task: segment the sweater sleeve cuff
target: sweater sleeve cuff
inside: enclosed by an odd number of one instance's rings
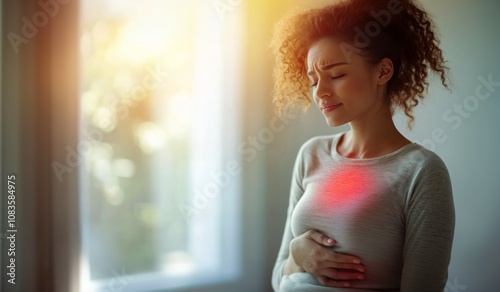
[[[286,262],[286,260],[283,260],[275,265],[273,273],[272,282],[272,286],[274,291],[277,292],[279,291],[280,286],[283,275],[283,269]]]

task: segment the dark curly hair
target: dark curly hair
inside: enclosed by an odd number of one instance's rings
[[[307,109],[311,105],[309,80],[306,75],[308,50],[313,43],[325,37],[334,37],[347,44],[346,48],[361,55],[369,63],[375,64],[384,58],[388,58],[394,63],[394,74],[387,86],[387,102],[390,106],[392,114],[396,108],[403,109],[409,120],[407,125],[411,128],[414,118],[411,111],[424,97],[429,85],[427,78],[430,69],[439,76],[443,85],[449,90],[447,74],[448,68],[439,47],[440,42],[434,25],[428,14],[418,4],[411,0],[346,0],[323,7],[301,12],[293,12],[277,23],[271,45],[276,58],[274,75],[275,81],[273,100],[279,116],[285,111],[295,108]],[[360,37],[364,32],[364,41],[360,41]]]

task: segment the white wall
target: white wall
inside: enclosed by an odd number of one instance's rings
[[[416,124],[412,131],[407,130],[403,118],[396,116],[398,126],[408,138],[421,143],[435,151],[447,164],[452,180],[456,211],[456,228],[452,259],[449,270],[449,282],[446,291],[471,291],[491,292],[500,290],[497,279],[500,274],[500,252],[496,249],[500,238],[500,156],[497,152],[500,148],[500,87],[496,87],[488,100],[477,100],[475,90],[481,82],[477,79],[482,75],[486,80],[491,73],[493,81],[500,82],[500,58],[496,55],[500,50],[499,20],[500,2],[492,0],[471,1],[463,0],[421,0],[422,5],[432,14],[441,34],[442,48],[449,64],[454,82],[451,93],[442,87],[437,80],[432,80],[428,98],[416,112]],[[269,176],[267,191],[269,200],[267,213],[268,219],[267,233],[268,241],[267,273],[269,277],[281,239],[285,217],[293,161],[300,145],[310,137],[321,134],[337,133],[340,129],[328,128],[316,108],[311,108],[307,115],[297,119],[279,135],[267,150],[267,172]],[[454,104],[461,105],[465,103],[468,109],[463,117],[454,112]],[[441,132],[443,137],[436,139],[431,138],[433,131]],[[447,120],[442,117],[446,112]]]
[[[487,79],[491,73],[493,81],[500,82],[500,59],[497,54],[500,50],[500,41],[498,31],[500,24],[498,13],[500,9],[500,2],[491,0],[472,1],[462,0],[453,0],[440,1],[422,0],[423,4],[434,16],[442,35],[442,47],[446,57],[450,62],[450,66],[455,82],[452,94],[447,93],[433,82],[431,94],[435,95],[432,102],[428,102],[416,118],[427,121],[413,131],[414,137],[421,139],[429,137],[434,128],[441,127],[448,138],[442,143],[436,145],[436,151],[445,161],[450,171],[454,192],[456,212],[456,229],[453,253],[449,273],[452,284],[457,279],[458,284],[468,286],[467,291],[499,291],[500,286],[498,282],[500,254],[496,249],[500,240],[500,211],[500,156],[497,152],[500,147],[500,86],[494,88],[490,98],[474,104],[477,88],[481,83],[477,80],[481,75]],[[455,104],[468,106],[467,119],[453,113],[453,122],[445,121],[442,114],[454,109]]]

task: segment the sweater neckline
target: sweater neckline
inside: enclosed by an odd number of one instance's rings
[[[350,158],[340,155],[337,150],[338,143],[343,136],[344,136],[346,132],[342,132],[342,133],[335,135],[333,140],[332,147],[331,152],[332,150],[332,155],[336,160],[344,162],[355,163],[379,163],[383,161],[390,160],[394,158],[402,155],[414,149],[420,145],[414,142],[413,142],[406,145],[390,153],[381,156],[370,158]]]

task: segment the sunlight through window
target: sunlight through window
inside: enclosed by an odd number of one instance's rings
[[[237,97],[238,83],[238,39],[241,33],[239,22],[223,23],[210,1],[116,0],[82,0],[80,49],[81,53],[81,87],[80,112],[83,130],[79,138],[92,144],[81,167],[81,190],[82,262],[81,291],[144,291],[179,287],[231,279],[239,274],[238,228],[239,219],[234,211],[238,206],[239,197],[238,157],[236,148],[239,101]]]

